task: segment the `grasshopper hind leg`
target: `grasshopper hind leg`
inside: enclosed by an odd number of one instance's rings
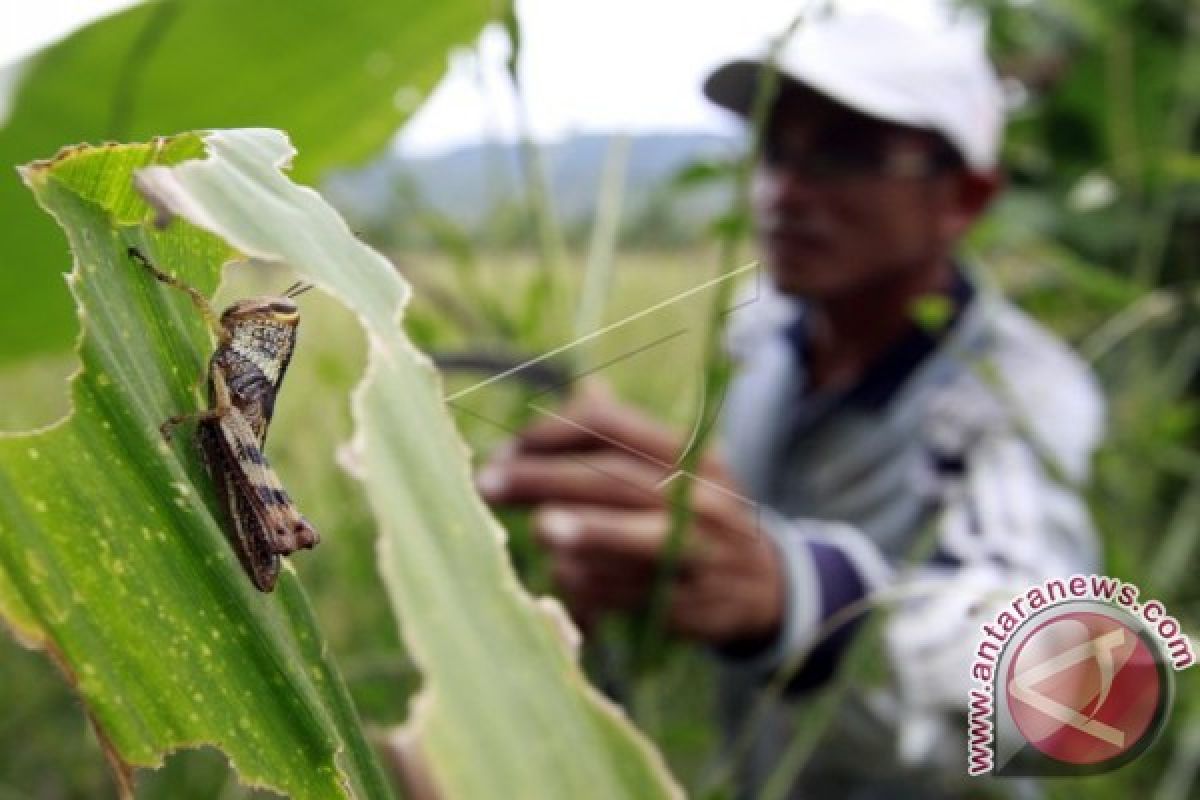
[[[127,250],[128,256],[146,270],[158,281],[181,291],[188,295],[220,342],[228,342],[230,334],[221,321],[220,317],[203,293],[172,275],[166,273],[154,265],[137,247],[129,246]]]

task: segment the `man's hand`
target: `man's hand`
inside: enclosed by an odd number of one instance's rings
[[[573,617],[586,629],[607,612],[635,610],[647,600],[667,543],[670,513],[667,502],[682,441],[676,434],[595,387],[588,387],[558,413],[531,426],[481,470],[476,482],[489,503],[534,506],[534,532],[550,556],[553,576]],[[702,462],[692,490],[693,520],[673,575],[667,621],[677,633],[717,645],[768,637],[777,631],[782,617],[784,584],[776,549],[758,527],[754,506],[740,495],[717,457],[709,455]]]

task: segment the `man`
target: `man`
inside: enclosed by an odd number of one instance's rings
[[[813,20],[777,56],[782,86],[768,118],[753,207],[770,285],[729,332],[739,369],[725,402],[721,448],[705,456],[694,487],[694,518],[681,564],[674,570],[667,619],[672,631],[711,646],[721,661],[725,724],[736,737],[771,679],[787,681],[786,697],[755,723],[742,789],[754,795],[771,779],[806,797],[928,797],[950,792],[966,770],[961,721],[972,653],[989,608],[1045,577],[1095,569],[1096,548],[1086,512],[1077,494],[1102,427],[1102,402],[1085,367],[1051,335],[970,277],[954,257],[955,247],[1001,185],[996,162],[1002,123],[1001,94],[979,37],[956,29],[919,29],[879,13]],[[601,615],[642,609],[663,554],[669,518],[665,482],[683,438],[601,392],[585,391],[557,419],[535,423],[479,474],[479,486],[491,502],[535,505],[535,526],[569,610],[585,630]],[[849,692],[819,750],[799,776],[779,775],[807,691],[833,675],[855,625],[844,623],[871,605],[883,606],[889,686]],[[723,65],[704,84],[710,100],[746,117],[762,74],[760,58]]]

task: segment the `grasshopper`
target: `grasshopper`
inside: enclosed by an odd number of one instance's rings
[[[297,282],[278,296],[253,297],[233,303],[218,316],[202,293],[154,266],[136,247],[129,247],[128,255],[160,282],[187,293],[218,339],[207,368],[209,406],[206,410],[172,416],[159,427],[163,438],[169,441],[175,427],[186,422],[197,422],[196,437],[227,517],[227,533],[254,585],[262,592],[272,592],[280,570],[280,558],[302,548],[314,548],[320,536],[296,508],[262,451],[276,398],[294,349],[300,312],[293,298],[313,287]]]

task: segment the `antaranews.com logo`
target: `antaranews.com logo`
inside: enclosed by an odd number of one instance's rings
[[[1166,722],[1173,697],[1173,673],[1194,664],[1192,643],[1158,600],[1140,603],[1138,587],[1115,578],[1097,575],[1076,575],[1047,581],[1020,593],[986,625],[971,667],[975,687],[969,691],[968,730],[968,771],[970,775],[1032,776],[1093,774],[1116,769],[1137,757],[1150,746]]]

